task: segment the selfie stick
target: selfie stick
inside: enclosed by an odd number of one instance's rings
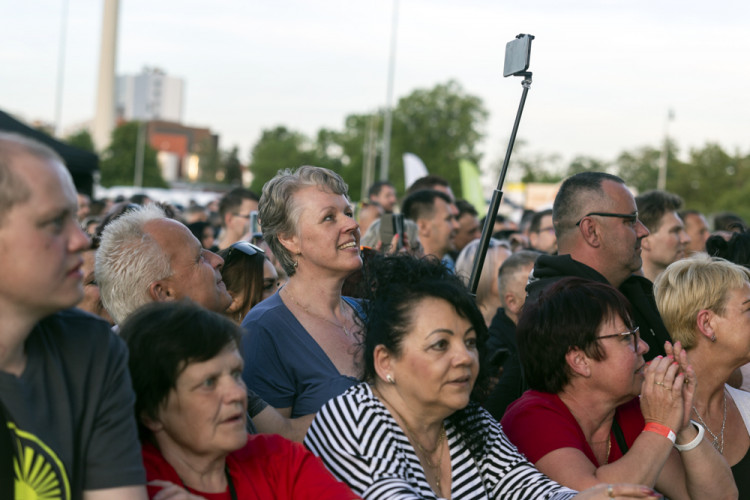
[[[502,189],[521,118],[529,88],[532,82],[532,73],[528,71],[520,71],[512,74],[514,76],[523,76],[522,86],[523,90],[502,168],[497,186],[493,193],[482,233],[479,245],[476,252],[470,282],[470,292],[475,296],[478,285],[479,278],[484,262],[491,237],[495,219],[499,209],[503,194]],[[528,41],[530,50],[530,42],[534,37],[531,35],[519,35],[515,38],[529,37]],[[508,54],[505,55],[507,60]]]

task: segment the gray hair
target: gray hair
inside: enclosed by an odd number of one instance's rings
[[[476,297],[477,304],[482,304],[491,293],[493,281],[496,277],[492,275],[496,264],[495,259],[495,253],[488,251],[498,247],[504,247],[510,251],[510,246],[508,241],[491,238],[482,270],[477,284]],[[470,286],[470,279],[474,264],[475,255],[481,240],[475,239],[467,244],[462,250],[456,259],[455,268],[456,274],[461,277],[466,285]]]
[[[338,174],[326,168],[311,166],[301,166],[295,170],[289,169],[280,170],[277,175],[264,185],[259,203],[259,217],[264,239],[288,276],[292,276],[296,271],[294,258],[279,240],[279,236],[286,236],[298,234],[297,223],[304,207],[300,206],[294,202],[294,195],[303,188],[310,186],[317,186],[334,194],[345,196],[348,200],[348,186]]]
[[[29,187],[15,173],[12,167],[13,162],[16,157],[25,154],[29,155],[43,161],[57,162],[64,165],[62,158],[48,146],[28,137],[19,134],[4,132],[0,132],[0,223],[2,223],[6,215],[14,205],[28,200],[31,194]]]
[[[95,276],[100,288],[101,301],[117,324],[122,323],[134,310],[152,301],[148,291],[149,285],[154,281],[166,278],[172,275],[170,260],[158,243],[143,228],[151,220],[166,218],[165,211],[155,203],[131,209],[107,225],[102,232],[100,246],[96,254]]]

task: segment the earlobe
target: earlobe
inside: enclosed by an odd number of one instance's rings
[[[714,318],[715,314],[709,310],[703,309],[698,312],[696,320],[696,325],[701,334],[707,338],[712,342],[716,342],[716,332],[713,323]]]
[[[641,246],[644,252],[645,251],[650,252],[650,243],[648,235],[641,240]]]
[[[295,235],[290,236],[286,234],[279,234],[278,237],[279,242],[293,255],[300,255],[299,244],[297,236]]]
[[[140,418],[141,423],[148,429],[152,432],[155,433],[161,430],[164,426],[158,420],[149,418],[145,413],[141,413]]]
[[[382,344],[375,347],[373,354],[375,372],[380,379],[387,381],[389,374],[392,378],[392,356]]]
[[[155,281],[150,284],[148,288],[148,292],[150,297],[156,302],[166,302],[174,299],[171,292],[167,286],[161,281]]]
[[[589,361],[589,359],[582,350],[575,348],[571,348],[566,355],[566,361],[574,374],[587,378],[591,375],[591,371]]]

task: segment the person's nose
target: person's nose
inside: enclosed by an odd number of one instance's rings
[[[679,234],[680,238],[680,242],[684,245],[685,245],[689,244],[692,240],[688,233],[683,229],[684,230],[680,230]]]
[[[89,249],[91,245],[91,240],[87,233],[74,221],[71,221],[72,233],[69,242],[69,247],[72,252],[80,252]]]
[[[217,254],[205,249],[202,251],[206,253],[206,258],[209,262],[213,268],[220,271],[223,267],[224,263],[224,259]]]
[[[229,379],[225,395],[225,400],[227,404],[234,404],[234,403],[246,401],[247,395],[247,389],[242,378],[231,376]]]
[[[455,366],[470,365],[475,359],[475,352],[471,350],[461,341],[459,345],[455,350],[453,361]]]
[[[637,219],[636,228],[636,233],[638,238],[641,239],[649,235],[651,233],[650,232],[640,219]]]
[[[641,338],[639,336],[638,341],[638,346],[637,353],[642,356],[649,352],[650,348],[648,344]]]

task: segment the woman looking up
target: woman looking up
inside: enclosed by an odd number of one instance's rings
[[[248,386],[285,416],[294,418],[313,414],[329,399],[343,392],[357,381],[358,363],[355,354],[357,343],[359,303],[342,295],[342,287],[347,277],[361,267],[359,227],[353,217],[353,208],[347,196],[347,186],[339,175],[325,168],[303,166],[294,171],[282,170],[264,186],[259,204],[259,216],[264,238],[290,279],[275,295],[253,307],[241,325],[246,333],[242,340],[242,353],[246,363],[243,377]]]

